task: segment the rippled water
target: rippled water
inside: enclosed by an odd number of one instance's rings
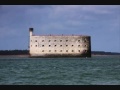
[[[0,85],[120,85],[120,56],[94,56],[91,58],[26,58],[8,57],[0,57]]]

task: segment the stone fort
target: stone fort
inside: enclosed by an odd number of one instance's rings
[[[82,35],[38,35],[40,36],[36,35],[33,35],[33,28],[29,28],[29,51],[30,57],[91,57],[91,38],[90,36]]]

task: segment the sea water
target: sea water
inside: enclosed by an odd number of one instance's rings
[[[8,57],[0,57],[0,85],[120,85],[120,56],[110,55],[112,56],[93,56],[90,58],[40,58],[16,57],[6,56]]]

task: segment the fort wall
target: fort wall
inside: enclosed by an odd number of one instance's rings
[[[90,36],[78,35],[67,35],[69,36],[65,35],[46,35],[42,36],[41,34],[41,36],[33,35],[33,31],[34,30],[30,29],[30,35],[29,52],[31,57],[91,57],[91,40]]]

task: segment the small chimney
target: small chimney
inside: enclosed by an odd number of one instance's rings
[[[30,36],[34,35],[33,34],[33,28],[29,28]]]
[[[28,28],[30,29],[28,30],[33,32],[33,28]]]

